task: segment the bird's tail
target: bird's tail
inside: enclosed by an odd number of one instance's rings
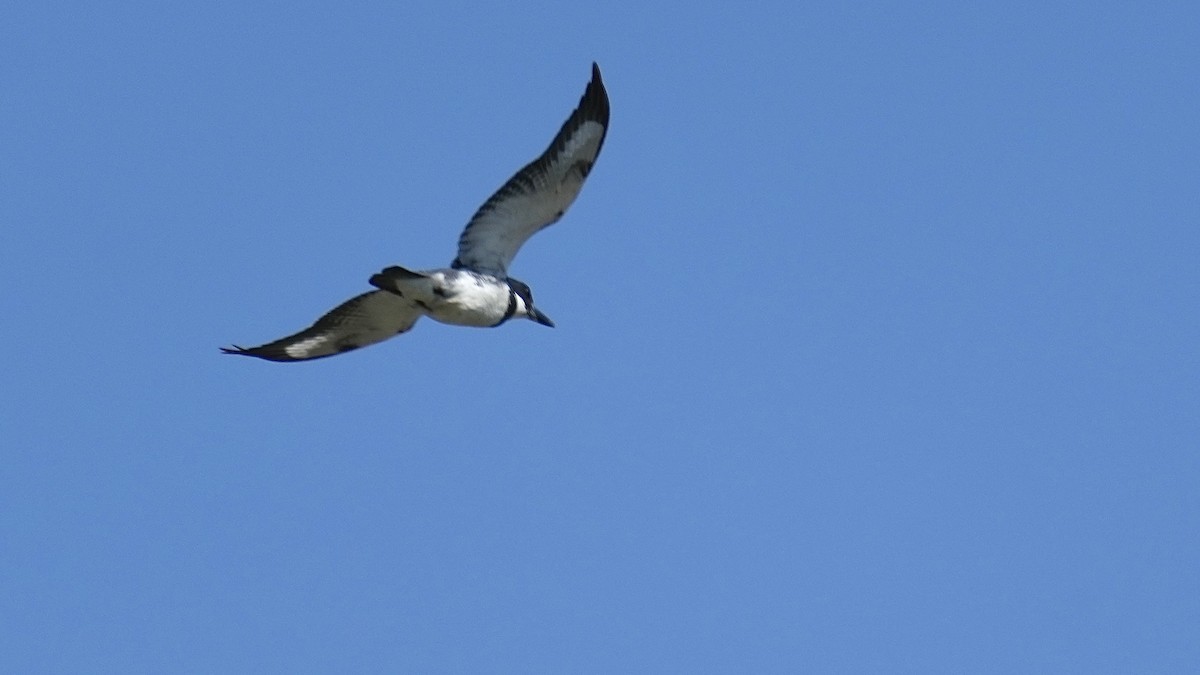
[[[369,283],[377,288],[404,296],[404,291],[406,287],[412,288],[413,282],[428,281],[428,276],[419,272],[415,272],[399,266],[391,266],[374,275],[369,279]]]

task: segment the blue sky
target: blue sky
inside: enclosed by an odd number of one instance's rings
[[[1200,12],[1193,3],[831,3],[672,4],[506,3],[487,10],[468,3],[37,3],[10,7],[0,28],[0,302],[7,332],[0,397],[0,670],[7,672],[915,672],[1195,672],[1200,666],[1200,271]],[[513,266],[558,328],[523,322],[483,331],[423,323],[405,337],[335,359],[285,365],[219,355],[218,346],[266,342],[306,326],[387,265],[443,266],[467,217],[517,168],[542,150],[581,94],[593,60],[601,64],[613,106],[605,150],[573,210],[526,246]]]

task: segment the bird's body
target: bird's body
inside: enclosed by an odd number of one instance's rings
[[[425,315],[439,322],[454,325],[474,327],[495,327],[514,315],[513,291],[506,281],[493,276],[467,270],[440,269],[427,273],[425,280],[406,284],[396,283],[404,297],[411,297],[425,311]],[[380,279],[380,285],[390,283]]]
[[[391,267],[372,277],[370,281],[372,285],[410,301],[421,309],[426,316],[442,323],[473,327],[495,327],[516,316],[531,316],[536,310],[532,309],[532,299],[524,283],[512,278],[502,279],[490,274],[463,269],[446,268],[421,272],[413,272],[397,267]]]
[[[379,290],[362,293],[333,309],[304,331],[254,348],[221,348],[225,352],[276,361],[300,361],[335,355],[384,340],[407,331],[423,316],[451,325],[494,328],[513,318],[526,318],[550,327],[555,324],[535,307],[529,285],[507,275],[507,268],[522,245],[535,233],[557,221],[576,198],[601,149],[608,128],[609,104],[598,67],[593,63],[592,78],[579,104],[543,154],[520,170],[478,209],[460,236],[457,256],[448,268],[414,271],[393,265],[372,276],[369,282]]]

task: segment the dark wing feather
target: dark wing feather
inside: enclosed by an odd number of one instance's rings
[[[308,360],[332,356],[379,342],[409,330],[423,314],[419,308],[394,293],[376,290],[359,295],[343,303],[327,313],[310,327],[296,334],[253,348],[232,347],[220,349],[223,353],[251,356],[273,361],[286,362]]]
[[[538,158],[521,169],[478,209],[460,236],[457,256],[451,266],[505,276],[509,265],[522,245],[535,233],[558,220],[575,199],[600,152],[609,125],[609,101],[598,66],[593,62],[591,79],[577,107],[568,118],[546,151]]]

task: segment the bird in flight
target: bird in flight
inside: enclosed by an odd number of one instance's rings
[[[479,327],[498,327],[513,318],[526,318],[551,328],[555,324],[535,306],[529,285],[508,275],[508,268],[520,248],[532,235],[559,220],[578,195],[601,150],[609,122],[609,101],[598,66],[593,62],[591,78],[580,101],[543,154],[519,170],[476,211],[459,237],[457,255],[448,268],[415,271],[394,265],[370,277],[369,282],[376,289],[347,300],[298,333],[255,347],[222,347],[221,352],[283,362],[311,360],[340,354],[382,341],[410,330],[423,315],[446,324]]]

